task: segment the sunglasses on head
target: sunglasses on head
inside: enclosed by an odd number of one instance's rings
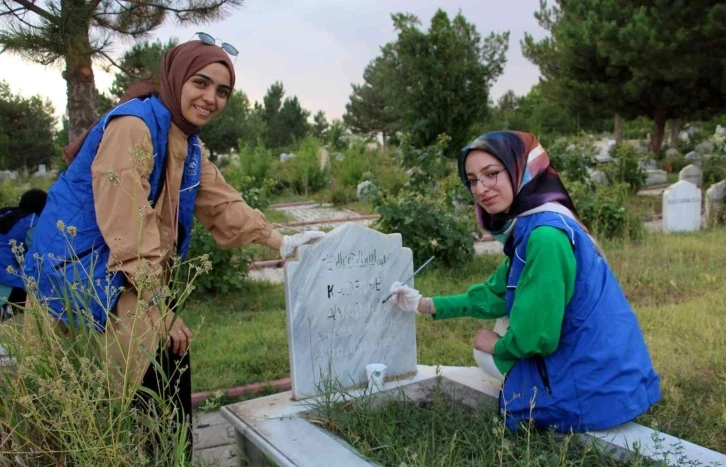
[[[217,45],[217,39],[210,35],[206,33],[202,32],[198,32],[194,34],[205,44],[210,45]],[[235,47],[228,43],[219,41],[221,42],[220,48],[226,52],[231,56],[235,57],[235,62],[239,52]]]

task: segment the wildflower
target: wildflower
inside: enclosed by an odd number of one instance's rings
[[[65,228],[65,225],[63,221],[62,220],[58,220],[56,224],[57,227],[60,232],[64,232]]]
[[[106,174],[107,179],[110,183],[114,185],[118,185],[120,181],[120,177],[119,174],[114,171],[108,171]]]
[[[74,226],[68,226],[67,229],[68,234],[72,237],[75,237],[77,233],[77,228]]]
[[[11,266],[13,265],[8,265],[6,269],[6,272],[9,274],[16,274],[16,270]]]

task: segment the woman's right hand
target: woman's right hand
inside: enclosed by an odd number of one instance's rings
[[[422,294],[417,290],[404,285],[400,282],[396,281],[391,285],[390,292],[394,294],[391,300],[400,308],[405,311],[419,313],[418,309]]]
[[[185,325],[181,319],[172,312],[168,312],[166,319],[167,339],[167,348],[177,355],[181,356],[185,353],[189,346],[193,337],[191,330]]]

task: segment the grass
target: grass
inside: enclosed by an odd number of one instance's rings
[[[347,209],[361,215],[369,215],[375,213],[375,208],[372,203],[363,201],[356,201],[342,206],[343,209]]]
[[[641,244],[604,242],[607,258],[637,314],[657,371],[660,375],[663,401],[638,421],[647,424],[658,423],[661,430],[718,451],[726,453],[726,430],[713,428],[726,426],[726,321],[722,312],[726,307],[726,228],[692,234],[667,235],[650,232]],[[184,314],[185,321],[197,330],[193,348],[192,372],[195,391],[222,388],[289,376],[283,286],[252,282],[244,291],[222,297],[205,297],[191,302]],[[473,365],[472,344],[477,329],[493,323],[466,319],[435,322],[419,317],[417,323],[418,362],[429,365]],[[429,269],[416,278],[416,287],[427,295],[463,293],[469,285],[484,281],[496,268],[503,257],[482,256],[455,270]]]
[[[628,205],[627,207],[628,211],[637,214],[642,219],[649,220],[655,216],[662,214],[662,197],[658,196],[639,195],[629,197]]]
[[[270,223],[282,224],[283,223],[294,221],[297,219],[284,211],[273,209],[267,209],[263,211],[266,218]]]
[[[342,402],[331,404],[322,401],[308,419],[341,437],[355,447],[360,454],[379,465],[412,466],[453,466],[466,465],[489,466],[609,466],[644,465],[639,455],[629,462],[617,462],[601,451],[576,441],[575,436],[565,436],[536,430],[528,426],[515,433],[505,430],[503,422],[496,414],[494,402],[475,410],[450,398],[440,387],[435,387],[428,398],[422,402],[416,402],[400,394],[391,400],[378,404],[375,397],[365,396],[352,403]]]

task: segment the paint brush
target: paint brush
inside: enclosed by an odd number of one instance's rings
[[[426,266],[436,257],[432,256],[422,265],[408,278],[404,281],[401,283],[405,284],[412,279]],[[384,304],[396,293],[392,293],[386,297],[381,303]]]

